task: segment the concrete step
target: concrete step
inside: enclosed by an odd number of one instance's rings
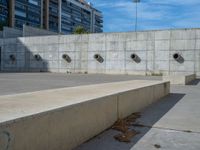
[[[126,117],[132,113],[137,112],[168,94],[170,90],[170,83],[161,81],[151,81],[136,80],[132,81],[121,82],[75,87],[41,91],[7,96],[0,96],[0,149],[25,150],[29,149],[30,150],[68,150],[77,146],[98,134],[111,126],[117,119]]]

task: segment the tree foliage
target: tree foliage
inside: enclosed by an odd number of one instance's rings
[[[85,28],[81,26],[77,26],[74,30],[74,32],[72,33],[77,34],[87,34],[88,32]]]

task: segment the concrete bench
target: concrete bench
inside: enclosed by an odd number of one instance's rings
[[[196,79],[196,75],[194,74],[188,74],[184,75],[175,75],[163,76],[163,81],[170,81],[171,84],[185,85]]]
[[[110,127],[119,118],[123,118],[131,114],[131,113],[140,111],[147,106],[168,94],[170,90],[170,82],[152,81],[128,81],[126,82],[122,82],[85,86],[41,91],[29,93],[6,96],[0,96],[0,149],[3,150],[69,150],[79,145]]]

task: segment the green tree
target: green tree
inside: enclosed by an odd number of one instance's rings
[[[88,32],[85,28],[81,26],[77,26],[74,30],[73,33],[76,34],[87,34]]]

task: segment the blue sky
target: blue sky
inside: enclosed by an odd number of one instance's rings
[[[138,6],[138,30],[166,29],[167,28],[190,28],[200,27],[200,0],[141,0],[141,2]],[[135,4],[130,0],[87,0],[93,3],[94,7],[95,7],[103,12],[104,20],[104,32],[113,32],[130,31],[134,31],[135,21]]]

